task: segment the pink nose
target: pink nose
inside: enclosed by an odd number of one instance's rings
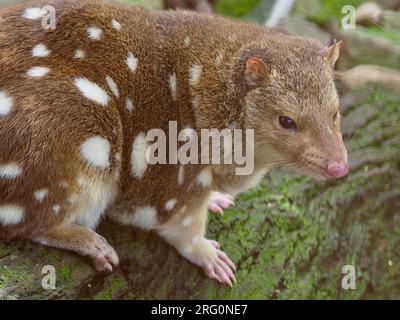
[[[344,162],[340,162],[330,161],[327,167],[327,172],[330,177],[337,179],[346,176],[348,172],[348,163]]]

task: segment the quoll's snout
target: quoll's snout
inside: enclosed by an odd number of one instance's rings
[[[341,178],[347,175],[348,173],[349,167],[347,162],[342,160],[343,161],[331,161],[328,163],[326,171],[329,176],[335,179]]]

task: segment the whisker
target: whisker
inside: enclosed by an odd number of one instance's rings
[[[348,142],[359,130],[356,130],[348,134],[344,135],[343,140],[344,142]]]
[[[299,167],[297,163],[293,162],[287,162],[289,163],[282,164],[278,167],[280,168],[289,169],[298,169]]]
[[[294,162],[290,160],[280,160],[278,161],[270,162],[269,165],[274,166],[278,165],[282,165]]]

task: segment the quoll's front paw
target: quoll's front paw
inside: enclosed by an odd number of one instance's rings
[[[93,265],[95,269],[99,272],[112,272],[114,267],[119,264],[119,259],[117,254],[113,247],[109,245],[105,238],[97,234],[96,235],[90,249],[89,254],[92,260]]]
[[[215,213],[223,214],[223,211],[234,205],[234,199],[231,195],[218,192],[212,192],[208,204],[208,210]]]
[[[234,264],[226,254],[226,253],[218,249],[216,249],[217,258],[207,261],[202,268],[205,273],[209,278],[214,279],[222,283],[227,284],[232,287],[232,281],[236,284],[236,278],[233,272],[237,269]]]
[[[190,261],[202,268],[205,273],[209,278],[214,279],[223,284],[227,284],[232,287],[233,283],[236,283],[236,278],[233,271],[237,271],[235,265],[226,254],[226,253],[220,250],[220,246],[218,242],[212,240],[208,240],[203,238],[204,239],[199,240],[195,247],[195,249],[191,251],[184,254]]]

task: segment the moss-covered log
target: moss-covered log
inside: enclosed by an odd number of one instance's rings
[[[343,99],[344,129],[350,153],[352,173],[345,179],[335,182],[317,182],[307,178],[275,172],[266,177],[262,184],[239,198],[236,207],[227,211],[223,217],[211,215],[208,236],[219,240],[226,251],[238,265],[238,284],[231,289],[206,279],[200,271],[178,255],[174,250],[152,233],[145,233],[105,221],[100,228],[100,233],[106,236],[122,258],[120,269],[109,275],[96,275],[86,262],[72,254],[23,242],[0,244],[0,297],[7,299],[17,298],[60,299],[154,299],[204,298],[277,299],[300,298],[331,299],[400,298],[400,261],[399,257],[400,239],[400,125],[399,95],[379,89],[367,88],[362,92],[353,92]],[[45,265],[53,265],[58,273],[56,290],[44,290],[40,284],[44,275],[40,272]],[[343,265],[355,265],[357,278],[355,290],[344,290],[341,286]]]

